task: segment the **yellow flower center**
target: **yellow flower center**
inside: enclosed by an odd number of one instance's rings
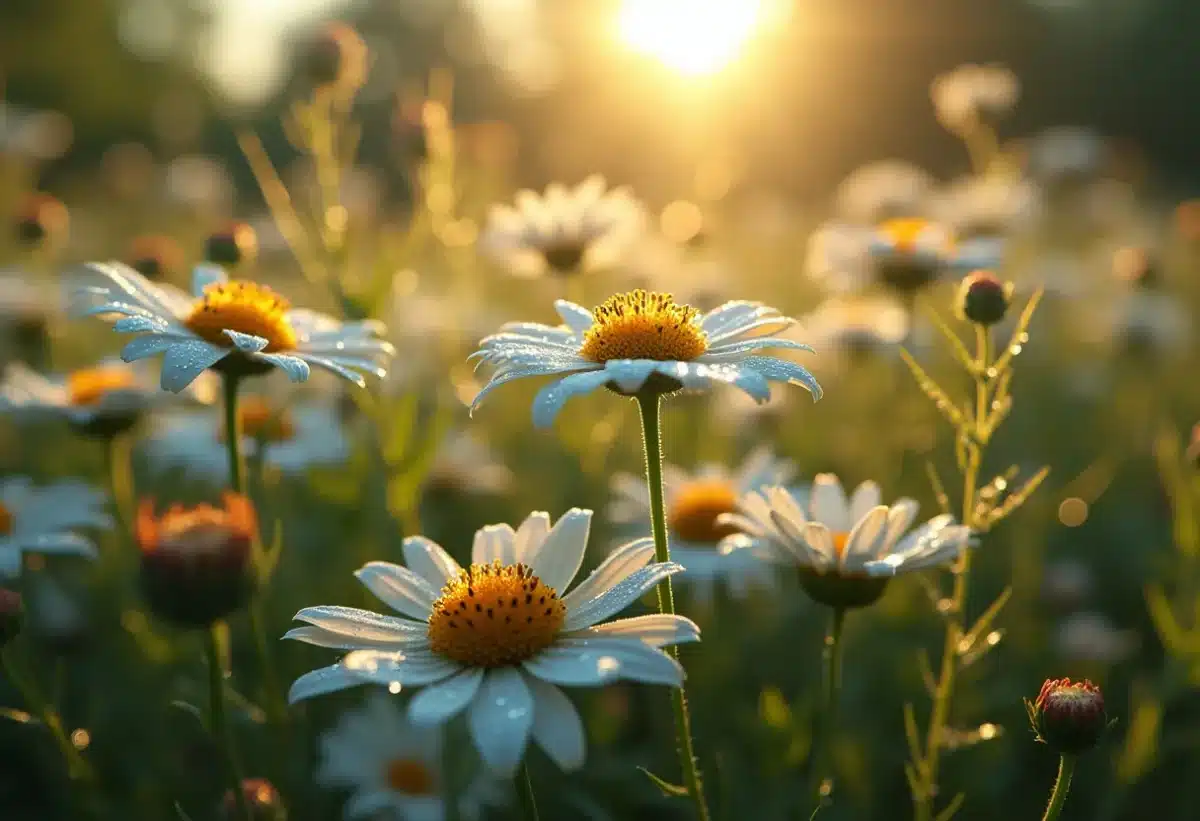
[[[719,480],[699,480],[683,485],[675,494],[668,509],[668,523],[670,531],[681,540],[701,544],[715,544],[725,537],[738,532],[736,528],[716,522],[721,514],[737,512],[737,497],[735,489],[727,482]]]
[[[261,397],[250,396],[240,400],[238,408],[238,424],[242,435],[263,442],[277,443],[292,440],[296,434],[295,426],[290,413],[286,409],[274,407]],[[219,441],[223,442],[227,441],[223,424],[218,434]]]
[[[879,232],[893,244],[897,251],[908,253],[915,251],[922,233],[926,231],[930,225],[929,221],[918,217],[904,217],[885,220],[878,228]]]
[[[77,371],[68,375],[66,385],[69,403],[74,406],[89,406],[98,404],[111,392],[136,388],[136,379],[131,368],[115,365],[111,365]]]
[[[12,534],[14,523],[14,517],[11,511],[4,505],[0,502],[0,537]]]
[[[297,344],[297,335],[286,315],[291,305],[268,287],[244,280],[212,283],[206,287],[203,296],[197,300],[184,323],[193,333],[212,344],[227,347],[234,346],[223,331],[231,330],[268,339],[265,352],[272,353],[294,350]]]
[[[396,759],[387,763],[385,778],[389,788],[402,794],[414,796],[424,796],[434,794],[435,781],[433,775],[425,764],[419,761],[410,759]]]
[[[833,532],[831,536],[836,556],[840,559],[844,553],[850,536],[849,532]]]
[[[492,668],[512,665],[530,658],[553,643],[565,622],[566,608],[553,588],[546,585],[525,564],[503,565],[497,560],[490,564],[473,564],[445,586],[434,603],[429,621],[429,641],[433,651],[468,666]]]
[[[622,359],[645,359],[665,361],[690,361],[703,354],[708,348],[707,335],[699,325],[699,312],[694,308],[676,303],[671,294],[638,290],[612,296],[593,311],[594,324],[587,330],[579,353],[584,358],[599,362]]]

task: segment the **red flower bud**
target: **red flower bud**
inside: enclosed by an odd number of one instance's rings
[[[957,312],[963,319],[984,326],[989,326],[1000,322],[1007,313],[1011,300],[1012,289],[1011,285],[1001,282],[992,272],[980,270],[972,273],[963,279],[960,286],[957,307]]]
[[[1060,754],[1074,755],[1094,747],[1108,726],[1101,689],[1087,680],[1076,682],[1064,678],[1045,681],[1036,700],[1025,702],[1031,723],[1038,739]]]

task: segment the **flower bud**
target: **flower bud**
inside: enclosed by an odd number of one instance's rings
[[[225,266],[233,266],[253,262],[258,253],[258,243],[256,233],[251,226],[243,222],[233,222],[213,233],[205,240],[204,251],[205,261]]]
[[[126,263],[150,280],[165,280],[183,268],[183,251],[175,240],[166,235],[142,235],[134,239],[130,246]]]
[[[1076,755],[1094,747],[1108,726],[1103,697],[1099,688],[1087,680],[1076,682],[1065,678],[1045,681],[1037,698],[1034,702],[1025,701],[1026,709],[1037,738],[1061,755]]]
[[[32,249],[58,243],[65,239],[69,226],[69,213],[65,205],[57,199],[47,194],[38,193],[27,196],[17,213],[14,228],[17,241],[21,246]]]
[[[135,533],[141,553],[141,590],[152,612],[165,621],[184,628],[204,628],[226,617],[243,605],[253,591],[253,574],[250,561],[252,541],[257,531],[256,515],[250,501],[241,494],[225,493],[223,509],[203,504],[188,510],[176,504],[160,517],[155,516],[152,501],[144,500],[138,512]]]
[[[264,778],[244,779],[240,784],[249,814],[249,821],[287,821],[287,812],[279,793],[271,783]],[[237,803],[231,790],[227,790],[223,798],[221,809],[221,821],[244,821],[237,811]]]
[[[20,633],[24,620],[24,605],[22,596],[16,591],[0,588],[0,648],[4,647]]]
[[[347,24],[335,21],[327,24],[318,31],[302,56],[301,66],[305,78],[317,89],[333,89],[346,93],[352,93],[362,86],[366,76],[368,51],[362,39],[356,30]]]
[[[962,280],[959,291],[957,310],[962,319],[984,326],[994,325],[1004,318],[1011,302],[1012,290],[1011,284],[1003,283],[991,271],[977,271],[970,274]]]

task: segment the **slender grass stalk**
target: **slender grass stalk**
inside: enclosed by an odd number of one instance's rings
[[[811,791],[815,798],[818,808],[829,803],[834,789],[833,762],[833,750],[837,729],[837,714],[840,689],[843,648],[842,636],[846,612],[845,608],[832,608],[830,624],[825,640],[823,655],[824,667],[824,677],[822,695],[822,711],[818,718],[814,742],[814,757],[811,775],[812,783]]]
[[[1060,756],[1058,773],[1046,811],[1043,817],[1043,821],[1056,821],[1059,817],[1066,800],[1070,787],[1076,762],[1076,756],[1064,754]]]
[[[663,480],[662,434],[660,417],[661,399],[660,394],[647,392],[637,396],[642,425],[647,478],[651,504],[651,522],[655,547],[655,559],[659,562],[670,562]],[[690,718],[683,684],[678,689],[672,689],[671,694],[679,760],[687,791],[693,802],[699,821],[708,821],[709,815],[698,765],[695,755],[690,726]],[[675,609],[672,585],[669,577],[659,583],[656,589],[660,613],[675,615]],[[676,648],[671,648],[672,655],[678,656]]]
[[[208,666],[210,706],[210,728],[219,745],[224,761],[227,778],[237,810],[238,818],[244,821],[253,821],[241,786],[243,779],[232,732],[227,718],[223,674],[215,625],[203,633]]]
[[[31,678],[26,678],[13,658],[13,651],[7,648],[0,652],[0,670],[21,695],[31,714],[35,716],[50,733],[60,750],[68,768],[68,774],[72,780],[92,784],[95,777],[91,767],[69,738],[60,715],[54,707],[42,694]]]
[[[933,801],[937,791],[939,760],[945,728],[949,718],[958,663],[957,647],[966,629],[965,614],[969,590],[972,551],[963,550],[957,562],[942,658],[935,691],[923,759],[917,768],[922,788],[914,792],[916,821],[933,821]],[[974,528],[979,474],[983,453],[980,431],[988,411],[989,393],[987,374],[992,362],[988,329],[976,323],[975,413],[970,430],[966,430],[965,459],[963,470],[962,523]]]
[[[523,762],[517,780],[520,801],[522,808],[522,816],[525,821],[539,821],[539,813],[529,773],[527,764]]]

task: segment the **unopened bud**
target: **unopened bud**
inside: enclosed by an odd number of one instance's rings
[[[1038,739],[1060,754],[1077,755],[1095,746],[1108,726],[1103,697],[1099,687],[1086,680],[1075,682],[1064,678],[1045,681],[1036,700],[1025,704],[1032,725]]]
[[[976,271],[965,277],[960,286],[957,307],[958,314],[965,320],[984,326],[991,326],[1003,320],[1011,303],[1012,285],[1001,281],[991,271]]]
[[[251,226],[243,222],[234,222],[211,234],[205,241],[204,250],[205,261],[225,266],[234,266],[252,262],[258,255],[258,243],[256,233]]]
[[[362,86],[366,76],[368,50],[361,37],[353,27],[341,22],[331,22],[320,29],[308,45],[301,62],[303,72],[307,80],[316,88],[331,88],[346,93],[352,93]]]

